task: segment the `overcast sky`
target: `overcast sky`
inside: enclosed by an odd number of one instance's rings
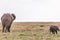
[[[60,0],[0,0],[0,19],[1,17],[4,13],[14,13],[16,16],[16,20],[14,21],[25,22],[60,22]]]

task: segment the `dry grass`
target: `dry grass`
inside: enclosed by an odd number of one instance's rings
[[[21,23],[17,22],[15,23],[13,23],[11,28],[11,32],[9,33],[3,33],[1,32],[2,28],[2,25],[0,23],[0,40],[60,40],[60,32],[57,33],[59,34],[51,34],[49,31],[50,24],[51,25],[55,25],[60,26],[60,23],[58,22],[53,23],[55,22],[47,22],[49,23],[45,22],[19,22]],[[59,26],[59,28],[60,28],[60,27]]]

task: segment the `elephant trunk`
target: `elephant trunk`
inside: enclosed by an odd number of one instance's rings
[[[17,17],[13,14],[10,14],[14,17],[11,19],[15,20],[16,18]]]

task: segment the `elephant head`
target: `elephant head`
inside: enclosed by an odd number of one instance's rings
[[[2,25],[3,27],[2,32],[6,32],[6,31],[10,32],[10,28],[12,23],[16,18],[15,14],[13,14],[5,13],[1,18]]]

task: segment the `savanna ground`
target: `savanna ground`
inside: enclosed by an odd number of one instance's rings
[[[11,30],[11,32],[9,33],[2,33],[2,25],[0,23],[0,40],[60,40],[60,32],[59,30],[58,34],[51,34],[49,31],[50,25],[55,25],[60,26],[60,22],[14,22],[16,23],[12,23]],[[59,28],[60,28],[60,27],[59,26]]]

